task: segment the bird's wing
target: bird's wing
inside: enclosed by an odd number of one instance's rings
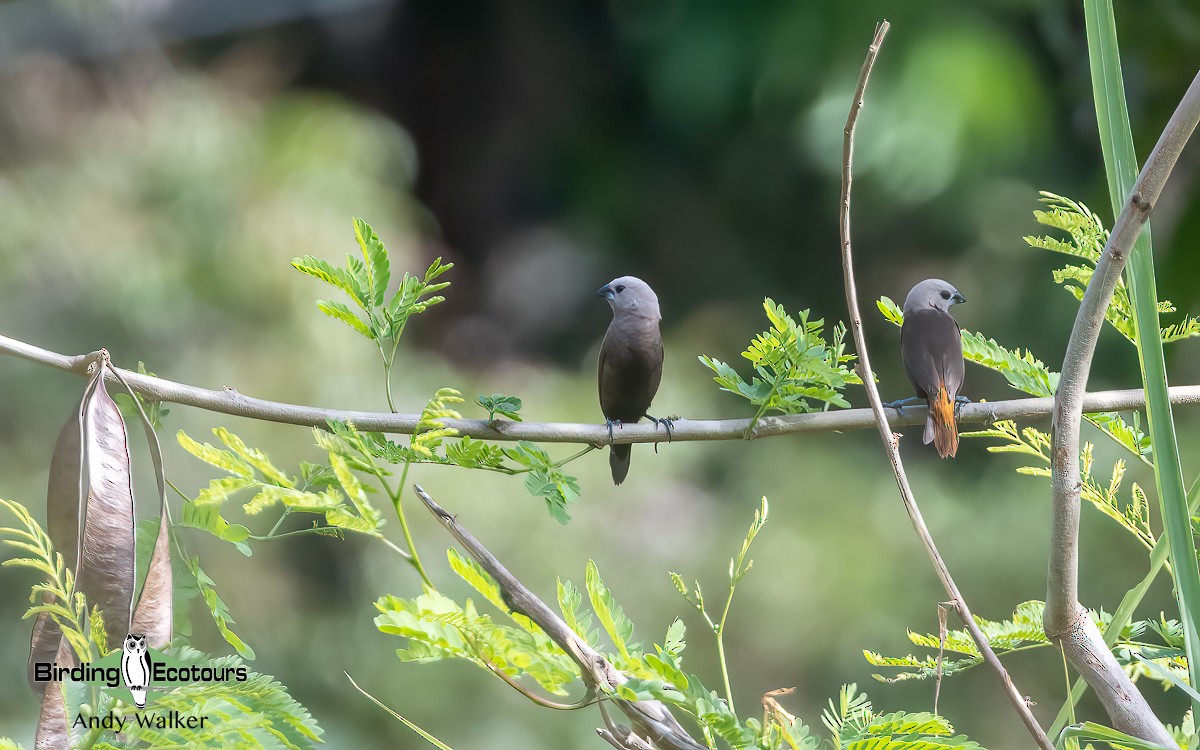
[[[611,332],[611,328],[607,332],[602,342],[599,354],[597,372],[597,379],[599,399],[602,412],[606,414],[610,411],[606,405],[606,398],[604,385],[606,368],[607,353]]]
[[[965,380],[965,364],[962,352],[961,328],[951,316],[950,320],[954,323],[953,338],[954,344],[952,348],[948,347],[943,362],[943,370],[946,387],[951,399],[956,398]]]
[[[932,308],[907,314],[901,333],[901,350],[904,367],[907,375],[918,395],[925,397],[936,393],[939,387],[944,387],[952,400],[957,395],[964,378],[964,368],[959,327],[950,314]]]
[[[661,380],[663,344],[656,331],[632,330],[615,322],[610,327],[602,344],[598,365],[598,383],[601,408],[606,418],[631,423],[641,419],[649,407]]]

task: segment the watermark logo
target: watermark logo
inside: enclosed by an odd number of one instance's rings
[[[189,664],[149,647],[144,634],[129,633],[124,639],[120,650],[115,650],[94,663],[84,662],[74,666],[43,662],[34,663],[34,678],[36,682],[71,681],[97,687],[104,692],[139,710],[131,716],[110,712],[103,716],[85,716],[81,713],[74,717],[73,726],[86,729],[101,728],[121,732],[133,720],[138,727],[166,729],[196,729],[208,726],[209,717],[183,714],[177,710],[153,711],[152,695],[169,693],[181,687],[200,683],[243,682],[248,679],[248,670],[244,665],[217,667],[207,664]],[[149,703],[151,710],[143,713]]]
[[[123,643],[121,659],[121,676],[126,688],[130,691],[134,703],[139,710],[145,709],[147,692],[150,681],[152,666],[145,635],[141,634],[127,634]]]

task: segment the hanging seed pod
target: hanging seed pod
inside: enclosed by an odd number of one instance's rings
[[[106,368],[134,395],[103,350],[78,407],[61,430],[51,462],[47,497],[48,535],[67,566],[75,569],[76,589],[84,594],[90,608],[98,609],[103,619],[106,640],[111,647],[121,643],[130,631],[144,633],[150,646],[162,649],[171,641],[173,584],[169,544],[169,519],[160,446],[149,420],[134,397],[144,425],[155,471],[160,502],[160,523],[147,574],[135,610],[136,544],[132,472],[126,428],[118,408],[104,386]],[[35,662],[56,662],[61,666],[72,666],[92,654],[76,655],[51,616],[45,612],[35,619],[28,666],[31,687],[43,695],[35,746],[47,750],[70,747],[65,690],[60,682],[40,683],[33,680]]]

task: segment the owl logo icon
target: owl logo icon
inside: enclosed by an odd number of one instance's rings
[[[126,687],[131,691],[137,708],[144,709],[146,705],[146,696],[151,674],[151,661],[149,657],[146,636],[142,634],[127,634],[123,642],[121,662],[121,675]]]

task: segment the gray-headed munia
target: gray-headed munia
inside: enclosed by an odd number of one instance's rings
[[[950,306],[966,301],[963,295],[948,282],[938,279],[926,279],[912,288],[903,305],[904,321],[901,332],[901,351],[904,369],[918,396],[928,402],[928,415],[923,436],[924,445],[933,442],[941,458],[954,457],[959,444],[955,408],[960,399],[958,393],[964,381],[964,363],[959,325],[949,313]]]
[[[632,276],[624,276],[611,281],[596,292],[606,299],[613,311],[613,318],[602,342],[598,364],[599,402],[611,436],[613,426],[638,422],[647,412],[660,384],[664,354],[659,325],[661,319],[657,295],[644,281]],[[620,485],[629,473],[631,444],[613,444],[611,450],[609,463],[614,484]]]

